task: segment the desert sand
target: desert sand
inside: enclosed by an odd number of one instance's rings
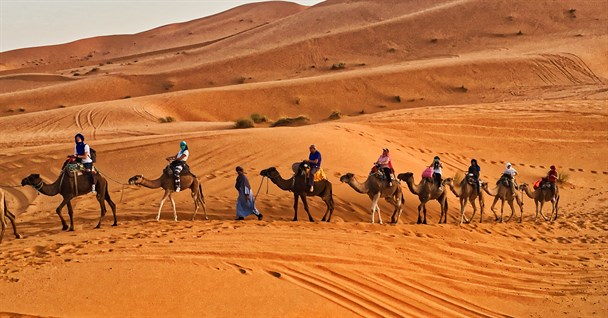
[[[0,247],[0,316],[19,317],[236,317],[496,317],[608,317],[608,108],[608,7],[604,1],[421,1],[363,1],[329,0],[310,8],[287,2],[255,3],[197,20],[162,27],[137,34],[100,37],[47,47],[29,48],[0,53],[0,184],[23,239],[15,239],[9,226]],[[487,194],[482,221],[478,212],[470,224],[460,224],[460,201],[450,192],[447,224],[439,224],[439,204],[428,202],[428,225],[416,225],[418,200],[402,182],[406,202],[398,224],[389,224],[392,206],[381,199],[382,224],[371,224],[370,199],[338,180],[349,171],[363,181],[384,147],[390,148],[396,172],[413,172],[418,183],[422,171],[437,154],[444,163],[444,177],[462,176],[472,157],[480,162],[482,179],[493,185],[509,161],[519,171],[518,182],[532,184],[555,165],[561,175],[559,211],[556,221],[535,220],[534,201],[525,196],[522,214],[518,208],[509,222],[496,222]],[[56,180],[66,155],[73,151],[73,136],[80,131],[97,151],[97,168],[110,179],[109,192],[118,207],[118,227],[112,227],[111,212],[104,218],[101,229],[94,229],[100,214],[96,198],[90,194],[73,199],[75,232],[64,232],[55,210],[62,200],[19,185],[24,177],[37,172],[48,182]],[[331,223],[319,222],[326,207],[318,196],[308,200],[315,222],[309,222],[301,204],[297,222],[293,222],[293,195],[262,179],[258,172],[272,166],[289,178],[291,164],[306,158],[313,142],[322,154],[336,206]],[[188,190],[175,195],[179,222],[174,222],[168,201],[158,223],[155,218],[163,191],[124,185],[136,173],[155,179],[166,165],[164,158],[176,154],[180,140],[187,140],[191,153],[189,164],[201,179],[210,221],[200,214],[192,221],[193,204]],[[255,204],[265,217],[235,221],[235,166],[243,166],[255,191],[261,188]],[[249,129],[234,129],[234,121],[256,112],[272,119],[304,115],[311,119],[306,126],[272,128],[266,122]],[[327,119],[335,111],[343,115],[339,120]],[[505,220],[512,214],[505,206]]]

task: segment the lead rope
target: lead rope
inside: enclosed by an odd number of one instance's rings
[[[263,182],[266,177],[264,175],[263,177],[256,193],[255,197],[253,199],[253,206],[255,206],[255,201],[257,200],[257,196],[258,196],[260,189],[261,191],[261,187],[263,184]]]

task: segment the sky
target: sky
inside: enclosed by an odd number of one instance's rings
[[[107,0],[0,0],[0,52],[22,48],[66,43],[85,38],[104,35],[129,34],[140,32],[168,24],[189,21],[218,13],[248,3],[265,1],[262,0]],[[322,2],[322,0],[291,0],[289,1],[309,6]]]

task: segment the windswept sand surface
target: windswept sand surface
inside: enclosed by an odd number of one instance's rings
[[[68,44],[0,53],[0,186],[12,186],[31,173],[39,173],[48,182],[56,180],[65,157],[73,148],[72,135],[81,131],[98,153],[98,169],[110,179],[109,193],[118,206],[118,227],[112,227],[111,211],[104,218],[101,229],[93,229],[99,218],[99,205],[91,194],[73,200],[75,232],[63,232],[55,209],[62,199],[38,194],[32,187],[4,187],[9,209],[17,214],[18,230],[25,238],[16,241],[9,227],[0,248],[0,316],[33,317],[158,317],[162,316],[265,317],[498,317],[608,317],[608,159],[608,10],[602,1],[334,1],[311,7],[275,2],[248,5],[211,17],[155,29],[138,34],[88,39]],[[429,225],[416,225],[418,198],[402,183],[406,205],[397,225],[389,224],[393,206],[381,201],[383,224],[370,224],[370,199],[338,180],[349,171],[362,181],[384,147],[390,148],[397,172],[412,171],[419,183],[422,170],[439,154],[446,176],[462,175],[472,157],[480,161],[482,179],[493,184],[510,161],[519,172],[518,182],[532,184],[555,164],[565,180],[560,186],[559,216],[556,221],[535,220],[534,201],[525,196],[523,214],[517,209],[509,222],[496,222],[487,194],[483,216],[478,212],[470,224],[460,225],[460,201],[450,192],[447,224],[439,224],[439,203],[427,203]],[[308,198],[314,223],[300,205],[297,222],[293,222],[293,195],[263,181],[258,172],[272,166],[289,178],[291,163],[304,159],[312,142],[319,147],[337,205],[330,223],[320,222],[326,206],[319,198]],[[183,139],[191,148],[190,166],[202,180],[209,221],[200,212],[192,222],[193,206],[189,191],[175,195],[179,222],[174,222],[169,202],[165,203],[160,222],[154,220],[163,191],[120,185],[137,173],[155,179]],[[256,203],[265,220],[234,221],[236,165],[244,166],[254,190],[261,186]],[[275,128],[232,129],[234,120],[257,112],[274,119],[302,114],[311,118],[311,126]],[[345,115],[341,120],[326,120],[334,109]],[[346,62],[346,69],[330,70],[332,63]],[[176,122],[158,123],[170,115]],[[505,205],[504,220],[512,215]]]

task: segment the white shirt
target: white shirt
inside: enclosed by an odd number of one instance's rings
[[[433,172],[442,175],[442,165],[440,162],[437,166],[437,168],[434,168],[435,164],[434,162],[431,166],[432,169],[433,167]]]
[[[507,169],[506,169],[503,174],[509,175],[513,177],[513,176],[517,175],[517,171],[515,169],[511,168]]]
[[[87,157],[80,162],[85,163],[91,163],[93,162],[90,156],[90,148],[88,144],[85,144],[84,151]],[[77,155],[78,155],[76,148],[76,145],[75,147],[74,154]]]
[[[189,156],[189,150],[180,151],[182,150],[180,150],[176,156],[176,160],[180,160],[179,159],[182,155],[186,155],[185,156],[181,161],[187,161],[187,160]]]

